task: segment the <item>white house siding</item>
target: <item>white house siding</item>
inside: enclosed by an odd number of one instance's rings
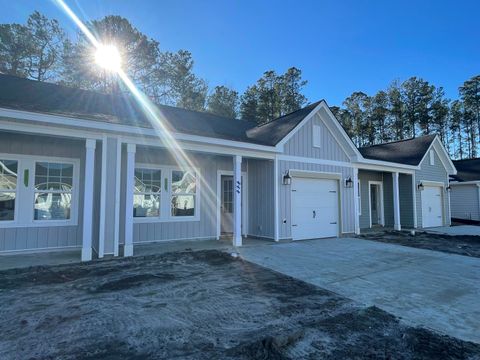
[[[480,221],[479,187],[475,184],[469,184],[467,185],[455,185],[451,186],[450,200],[451,208],[451,214],[452,218],[454,218]]]
[[[4,227],[0,224],[0,252],[7,251],[25,250],[48,249],[70,247],[80,247],[82,243],[82,228],[84,173],[85,147],[85,141],[63,139],[52,137],[36,135],[34,136],[15,133],[0,132],[0,153],[17,154],[24,155],[74,158],[80,160],[78,203],[78,225],[72,226]]]
[[[434,165],[430,165],[429,154],[428,154],[420,165],[420,170],[415,170],[416,184],[417,184],[423,181],[442,182],[447,188],[449,176],[435,149],[434,152]],[[415,188],[416,194],[417,218],[417,226],[421,228],[422,226],[422,213],[421,192]],[[448,197],[445,191],[443,191],[442,196],[444,207],[443,215],[444,225],[450,225]]]
[[[217,237],[217,201],[216,197],[217,185],[217,170],[233,171],[233,157],[229,156],[222,156],[194,153],[188,153],[189,158],[198,170],[206,185],[200,183],[199,188],[200,198],[199,204],[200,220],[180,220],[144,223],[134,222],[133,233],[133,240],[135,244],[170,240],[191,239],[208,239]],[[135,160],[137,164],[145,164],[178,166],[173,157],[164,149],[137,146]],[[122,167],[122,183],[121,188],[124,189],[125,179],[125,166]],[[125,202],[123,198],[120,213],[122,217],[125,212]],[[242,161],[242,171],[247,171],[247,160]],[[124,244],[124,236],[122,230],[120,239],[120,243]],[[122,198],[125,191],[122,190]],[[244,205],[248,207],[249,203]]]
[[[346,154],[335,138],[325,125],[318,114],[317,114],[302,127],[285,143],[284,150],[285,154],[294,156],[305,157],[338,161],[349,162],[348,156]],[[321,147],[313,147],[313,125],[315,124],[321,127]]]
[[[274,238],[274,162],[271,160],[264,160],[248,159],[248,202],[249,206],[248,211],[248,234],[261,237]]]
[[[289,170],[297,170],[321,172],[336,173],[341,173],[342,179],[340,186],[341,202],[341,214],[342,218],[341,233],[353,233],[355,225],[354,222],[354,193],[353,188],[345,188],[344,181],[347,178],[353,178],[353,169],[349,167],[344,167],[298,162],[280,160],[278,163],[278,172],[279,176]],[[287,185],[279,184],[279,235],[281,239],[291,239],[291,185]]]

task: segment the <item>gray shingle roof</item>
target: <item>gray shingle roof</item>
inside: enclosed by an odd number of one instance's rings
[[[457,160],[453,162],[457,170],[457,174],[452,176],[453,179],[461,182],[468,181],[480,181],[480,158],[474,158],[476,159]]]
[[[358,148],[363,157],[367,159],[384,161],[416,166],[419,165],[425,154],[436,136],[437,135],[427,135],[411,139],[403,140],[382,144]]]
[[[0,107],[72,117],[124,125],[152,128],[152,125],[136,101],[129,94],[113,95],[77,89],[55,84],[34,81],[7,75],[0,74]],[[157,107],[164,125],[175,132],[194,135],[273,146],[291,131],[314,108],[313,104],[305,108],[261,126],[257,126],[255,122],[227,118],[204,112],[192,111],[169,106],[159,105]]]

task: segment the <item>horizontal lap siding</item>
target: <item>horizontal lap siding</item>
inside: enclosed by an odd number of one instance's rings
[[[350,177],[353,178],[353,168],[306,163],[287,161],[279,161],[278,166],[278,172],[279,176],[289,170],[302,170],[320,172],[340,173],[342,177],[342,181],[339,185],[341,194],[342,224],[341,231],[344,233],[350,233],[354,232],[354,207],[353,188],[345,188],[343,185],[343,180]],[[279,229],[280,238],[291,238],[291,185],[285,185],[281,184],[279,187]]]
[[[399,187],[400,209],[400,219],[402,227],[413,228],[414,226],[414,214],[412,186],[412,175],[400,174],[399,177]]]
[[[445,187],[448,186],[448,176],[447,172],[440,159],[436,151],[433,152],[435,153],[434,160],[434,166],[430,165],[428,153],[423,162],[421,163],[420,170],[416,170],[416,182],[417,184],[422,181],[431,181],[444,183]],[[417,226],[422,228],[422,212],[421,191],[416,190],[417,221]],[[442,196],[444,207],[443,211],[444,217],[444,225],[450,225],[448,202],[448,197],[443,190]]]
[[[333,135],[331,133],[317,114],[293,135],[285,144],[285,154],[295,156],[314,158],[318,158],[337,161],[349,162],[348,157]],[[321,126],[321,147],[313,147],[313,124]]]
[[[273,161],[265,160],[253,160],[248,160],[248,201],[249,205],[248,212],[248,235],[272,238],[274,237],[274,165]]]
[[[452,186],[450,194],[451,214],[452,218],[455,218],[471,220],[480,220],[479,195],[479,189],[477,185],[474,184],[470,185],[466,185]]]
[[[200,196],[200,221],[168,221],[152,223],[134,223],[133,243],[143,243],[170,240],[216,238],[216,233],[217,201],[216,197],[217,185],[217,170],[233,171],[233,158],[229,156],[213,156],[197,154],[189,154],[189,158],[193,164],[200,172],[206,183],[199,186]],[[177,165],[175,159],[165,150],[141,147],[137,147],[136,158],[136,163],[162,165]],[[242,162],[242,170],[247,171],[246,160]],[[125,167],[123,170],[123,176],[125,176]]]
[[[18,154],[24,155],[75,158],[80,159],[80,163],[78,201],[78,225],[74,226],[53,226],[31,227],[0,228],[0,251],[10,251],[44,249],[48,249],[70,247],[79,247],[82,243],[82,231],[84,172],[85,142],[81,141],[62,139],[44,136],[34,136],[4,132],[0,132],[0,153]],[[32,213],[33,211],[33,199],[32,201]]]

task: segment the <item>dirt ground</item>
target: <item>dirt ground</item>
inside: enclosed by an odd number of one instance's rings
[[[389,314],[375,307],[365,308],[335,294],[217,251],[203,251],[160,255],[73,265],[0,272],[0,359],[172,359],[379,359],[480,359],[480,345],[464,342],[423,329],[408,327]]]
[[[480,236],[462,236],[458,235],[454,236],[441,234],[436,234],[417,231],[415,236],[410,235],[410,233],[406,231],[380,231],[378,232],[373,232],[360,235],[361,238],[388,243],[425,249],[474,257],[480,257]]]

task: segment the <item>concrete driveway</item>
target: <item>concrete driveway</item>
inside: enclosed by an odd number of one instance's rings
[[[464,235],[471,236],[480,236],[480,226],[468,225],[458,225],[460,226],[443,227],[431,228],[426,230],[427,232],[438,233],[442,234],[460,236]]]
[[[304,241],[282,244],[275,246],[257,246],[238,250],[244,259],[335,292],[367,305],[375,305],[401,318],[409,324],[423,326],[465,340],[480,343],[480,259],[365,240],[344,238]]]

